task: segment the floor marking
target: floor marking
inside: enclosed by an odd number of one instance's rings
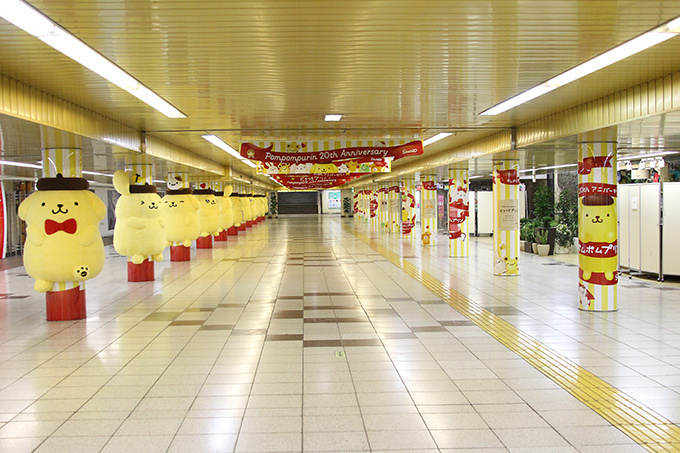
[[[578,365],[483,307],[471,301],[442,282],[360,232],[354,227],[343,225],[352,234],[387,258],[390,262],[418,281],[434,294],[499,341],[542,373],[650,452],[680,452],[680,427]]]

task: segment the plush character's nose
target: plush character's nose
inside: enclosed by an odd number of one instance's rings
[[[63,204],[57,204],[57,207],[60,208],[64,206]]]

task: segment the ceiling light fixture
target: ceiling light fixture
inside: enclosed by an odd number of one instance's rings
[[[556,89],[640,52],[676,36],[680,33],[680,17],[665,24],[657,27],[587,61],[556,76],[545,82],[479,113],[481,115],[497,115],[536,98]]]
[[[206,140],[221,149],[225,151],[233,157],[237,159],[252,168],[255,168],[256,166],[253,162],[248,159],[244,158],[233,148],[221,139],[215,135],[210,134],[206,134],[201,137]]]
[[[441,140],[447,137],[452,135],[454,133],[442,132],[444,133],[439,133],[423,141],[423,147]]]
[[[100,172],[86,171],[84,170],[80,173],[85,174],[99,176],[113,177],[113,175],[111,174],[105,174]]]
[[[169,118],[187,118],[184,114],[119,67],[36,9],[21,0],[4,0],[0,5],[0,17],[20,28],[35,37],[136,97]]]
[[[324,121],[329,122],[336,122],[341,120],[342,116],[343,115],[337,114],[326,114],[324,120]]]
[[[617,161],[628,160],[641,159],[646,158],[663,156],[667,155],[678,154],[678,151],[665,151],[659,152],[646,154],[630,155],[617,155]]]
[[[0,165],[5,165],[10,166],[21,167],[37,169],[42,169],[41,165],[25,163],[20,162],[6,161],[0,161]]]

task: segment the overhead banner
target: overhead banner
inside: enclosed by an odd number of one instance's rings
[[[391,159],[371,158],[363,162],[356,160],[327,162],[291,164],[281,162],[277,164],[273,162],[262,162],[257,164],[257,173],[269,175],[298,175],[329,174],[360,174],[390,172],[391,168]]]
[[[326,189],[342,185],[364,174],[344,175],[320,174],[322,175],[305,175],[299,176],[277,175],[272,175],[273,178],[281,184],[288,188],[300,190],[307,189]]]
[[[322,163],[366,158],[397,159],[404,157],[420,155],[424,152],[422,142],[418,140],[403,144],[391,145],[395,141],[335,141],[293,142],[279,142],[257,143],[242,143],[240,153],[242,157],[261,162],[270,162],[276,164],[282,163],[291,165],[295,164]]]

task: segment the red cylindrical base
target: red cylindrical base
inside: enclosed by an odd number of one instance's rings
[[[213,240],[212,235],[209,235],[205,237],[198,237],[196,241],[196,245],[197,249],[209,249],[213,248]]]
[[[191,261],[191,251],[190,247],[186,247],[182,245],[178,245],[176,246],[171,246],[171,261]]]
[[[155,280],[154,265],[154,261],[151,259],[147,259],[139,264],[135,264],[128,260],[128,282],[138,282],[153,281]]]
[[[246,226],[247,228],[251,228],[253,226],[253,222],[252,220],[248,220],[247,222],[246,220]]]
[[[246,229],[246,223],[242,223],[238,228],[238,231],[245,231]]]
[[[62,291],[48,291],[46,294],[46,309],[48,321],[60,321],[77,320],[86,318],[86,305],[85,290],[78,287]]]
[[[227,237],[227,230],[223,230],[219,235],[214,237],[214,241],[219,242],[225,242],[228,240]]]
[[[230,236],[234,236],[238,235],[238,229],[236,226],[232,226],[227,230],[227,234]]]

